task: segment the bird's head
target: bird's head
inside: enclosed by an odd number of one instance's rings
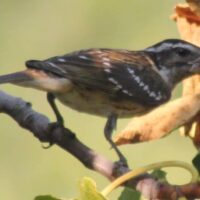
[[[155,65],[161,75],[170,86],[173,87],[179,82],[185,78],[195,74],[200,74],[200,48],[192,44],[182,40],[176,39],[169,39],[161,42],[150,47],[145,50],[155,63]]]

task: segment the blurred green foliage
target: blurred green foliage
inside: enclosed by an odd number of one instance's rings
[[[53,197],[50,195],[41,195],[43,196],[38,196],[35,198],[33,199],[36,200],[62,200],[55,197]],[[71,200],[72,200],[72,199],[71,198]]]
[[[84,48],[97,47],[102,47],[132,49],[141,49],[161,40],[168,38],[179,38],[175,23],[168,17],[172,14],[175,3],[181,2],[177,0],[160,1],[130,0],[121,1],[112,0],[108,1],[104,0],[33,0],[26,1],[24,0],[0,0],[0,74],[8,73],[24,69],[24,61],[28,59],[44,59],[52,56],[64,54],[71,51]],[[106,179],[100,175],[85,168],[77,160],[67,153],[55,146],[47,150],[41,148],[42,145],[27,131],[22,129],[11,119],[5,115],[1,114],[0,117],[0,189],[1,199],[8,200],[26,200],[33,199],[36,195],[51,194],[60,197],[70,198],[76,196],[78,192],[76,188],[80,179],[84,176],[92,177],[97,183],[100,190],[105,187],[108,183]],[[176,159],[190,162],[195,152],[191,142],[188,139],[180,137],[176,132],[167,138],[157,141],[134,145],[127,145],[120,147],[127,157],[131,167],[138,167],[150,163],[163,160],[172,160]],[[106,155],[112,159],[116,159],[116,156],[105,140],[102,133],[105,119],[76,112],[65,107],[59,104],[66,121],[66,125],[74,131],[78,133],[78,137],[89,146]],[[21,88],[11,85],[5,85],[0,88],[11,94],[19,96],[32,103],[33,108],[45,114],[54,120],[54,116],[45,99],[45,94],[36,90]],[[170,170],[170,180],[180,184],[189,179],[189,175],[179,173],[175,170]],[[128,120],[119,120],[118,131],[125,126]],[[115,199],[120,195],[120,188],[110,196],[110,199]]]
[[[141,197],[141,193],[133,189],[126,187],[125,187],[121,194],[119,198],[119,200],[134,200],[132,199],[137,200],[142,200],[143,198]]]

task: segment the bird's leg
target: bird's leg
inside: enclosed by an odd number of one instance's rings
[[[64,122],[63,118],[60,113],[55,103],[55,96],[51,93],[47,93],[47,99],[56,116],[57,121],[49,124],[49,135],[50,139],[49,139],[50,141],[48,146],[47,147],[43,147],[43,148],[47,148],[51,147],[54,143],[53,138],[51,133],[52,133],[54,129],[58,128],[62,128],[64,132],[65,130],[67,134],[68,134],[70,138],[74,138],[75,137],[75,133],[74,135],[73,133],[68,131],[69,130],[64,127]]]
[[[113,141],[112,138],[112,134],[114,130],[115,129],[116,129],[117,120],[117,116],[116,114],[112,114],[108,117],[104,130],[104,134],[107,140],[110,144],[113,149],[114,149],[117,154],[119,158],[120,164],[121,162],[124,166],[128,166],[127,163],[127,161],[123,154],[122,154],[116,145]]]
[[[56,105],[55,100],[55,96],[51,93],[48,92],[47,94],[47,98],[48,102],[53,110],[56,116],[57,122],[59,124],[63,126],[64,126],[64,122],[63,118],[60,113]]]
[[[60,127],[61,127],[66,130],[66,131],[71,138],[74,138],[75,136],[75,134],[73,133],[69,134],[70,130],[69,132],[64,126],[64,120],[57,107],[55,103],[55,96],[51,93],[47,93],[47,99],[56,116],[57,121],[53,123],[50,124],[50,128],[55,129],[53,128]]]

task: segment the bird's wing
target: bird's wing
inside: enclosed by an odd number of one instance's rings
[[[27,61],[27,67],[42,70],[60,77],[64,77],[72,81],[76,85],[85,89],[94,90],[106,93],[111,98],[116,101],[125,100],[131,101],[152,106],[158,105],[167,101],[170,97],[171,93],[165,82],[155,69],[151,69],[155,67],[143,53],[123,50],[97,49],[89,49],[76,52],[62,56],[55,57],[42,61]]]

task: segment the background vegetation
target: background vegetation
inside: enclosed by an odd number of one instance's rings
[[[31,59],[42,59],[80,49],[94,47],[122,48],[127,49],[141,49],[167,38],[179,38],[175,23],[170,20],[169,17],[177,0],[159,1],[132,0],[120,1],[112,0],[108,1],[104,0],[59,0],[55,1],[49,0],[31,0],[27,1],[23,0],[0,0],[0,74],[8,73],[24,69],[24,61]],[[33,199],[34,196],[41,194],[51,194],[56,196],[69,198],[77,195],[77,189],[78,181],[84,176],[89,176],[96,180],[96,181],[101,190],[108,182],[105,178],[85,168],[70,155],[55,146],[46,151],[40,147],[43,146],[26,131],[21,129],[14,121],[5,115],[0,115],[0,194],[2,199],[9,200],[22,200]],[[163,160],[182,160],[190,162],[195,152],[194,148],[189,140],[181,137],[175,133],[166,138],[158,141],[142,144],[121,146],[122,150],[127,157],[131,167],[136,167]],[[91,116],[73,111],[59,104],[60,109],[65,117],[66,125],[77,133],[79,138],[91,147],[113,159],[117,158],[105,140],[102,133],[105,122],[105,119],[99,117]],[[45,99],[45,94],[41,92],[30,89],[25,89],[10,85],[1,86],[1,89],[31,102],[35,109],[45,114],[54,120],[54,116]],[[170,180],[177,183],[181,183],[188,180],[190,176],[170,170]],[[119,120],[118,131],[125,126],[128,120]],[[120,188],[111,195],[111,199],[115,199],[119,194]]]

